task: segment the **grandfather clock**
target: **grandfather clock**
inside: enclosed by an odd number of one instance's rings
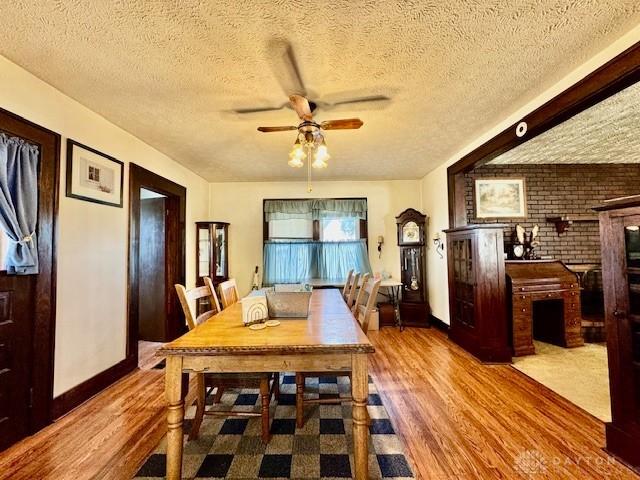
[[[409,208],[396,217],[398,241],[400,250],[402,293],[402,299],[399,307],[402,326],[430,327],[430,308],[427,300],[426,279],[426,256],[425,252],[426,224],[426,216],[414,209]]]

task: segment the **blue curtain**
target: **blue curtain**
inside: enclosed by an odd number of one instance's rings
[[[263,285],[273,285],[277,283],[300,283],[310,278],[314,277],[313,267],[316,248],[317,245],[313,242],[303,241],[298,242],[293,241],[289,242],[266,242],[264,246],[264,264]]]
[[[0,133],[0,226],[6,233],[10,240],[5,265],[8,273],[21,275],[38,274],[38,257],[36,232],[38,201],[38,147],[27,143],[22,139],[8,136]]]
[[[301,283],[316,278],[334,281],[340,281],[345,279],[349,270],[353,269],[362,273],[371,272],[365,240],[341,242],[278,241],[264,242],[264,273],[263,284],[268,285],[273,285],[277,283]]]

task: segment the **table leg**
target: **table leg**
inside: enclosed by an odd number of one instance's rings
[[[183,447],[183,433],[184,403],[182,395],[182,357],[178,356],[168,356],[166,359],[165,390],[165,394],[168,405],[167,422],[168,422],[167,441],[166,472],[166,476],[167,480],[181,480],[181,474]]]
[[[354,463],[355,467],[354,478],[357,480],[364,480],[368,479],[368,439],[369,435],[367,406],[368,398],[368,387],[367,354],[354,354],[352,357],[352,375],[351,379],[352,385],[353,409],[353,430],[354,452]]]

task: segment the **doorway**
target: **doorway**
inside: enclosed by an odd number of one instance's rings
[[[23,275],[8,274],[3,260],[0,269],[0,451],[51,423],[51,409],[53,393],[53,348],[55,321],[55,235],[57,214],[60,136],[7,111],[0,109],[0,132],[5,146],[12,142],[35,146],[37,150],[38,192],[38,212],[35,232],[37,241],[38,273]],[[0,250],[6,253],[6,241]]]
[[[139,352],[149,352],[162,343],[173,340],[186,331],[174,287],[176,283],[185,284],[185,232],[186,188],[136,165],[130,164],[130,190],[129,299],[128,356],[138,361]]]

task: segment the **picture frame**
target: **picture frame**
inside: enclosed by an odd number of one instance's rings
[[[123,207],[123,197],[124,163],[113,157],[71,139],[67,139],[66,190],[66,196],[90,202],[121,208]]]
[[[525,182],[525,178],[477,178],[475,181],[474,196],[475,202],[475,216],[480,219],[487,218],[526,218],[527,212]]]

